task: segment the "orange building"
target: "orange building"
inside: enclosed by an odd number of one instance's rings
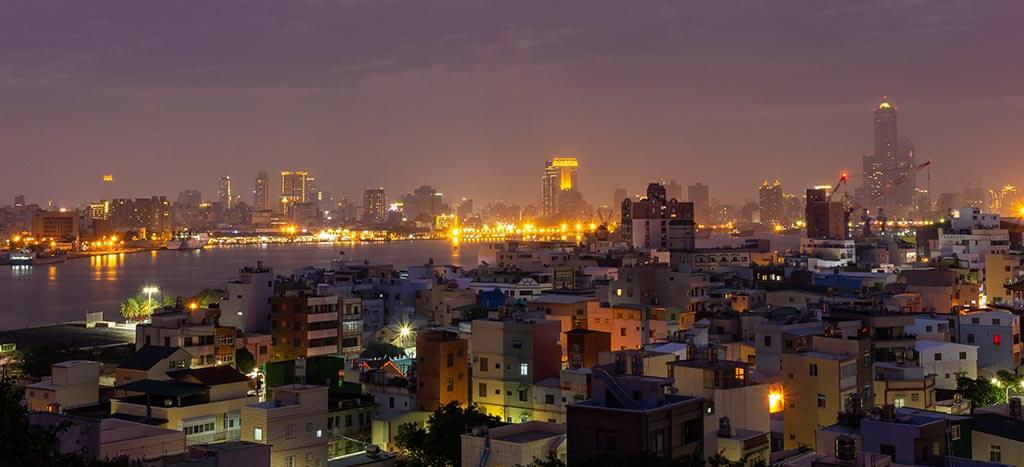
[[[418,331],[416,338],[416,350],[415,371],[417,388],[416,393],[416,401],[417,411],[432,411],[451,402],[458,402],[461,407],[468,404],[468,341],[459,338],[456,332],[437,329]]]

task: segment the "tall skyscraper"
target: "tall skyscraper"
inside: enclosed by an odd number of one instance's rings
[[[266,171],[260,170],[255,179],[253,195],[254,195],[253,205],[256,211],[260,211],[271,210],[270,197],[269,175]]]
[[[710,205],[709,186],[699,182],[687,187],[688,201],[694,205],[694,221],[699,224],[706,224],[710,223],[710,214],[711,210]]]
[[[783,207],[784,199],[782,191],[781,183],[777,180],[772,183],[765,180],[759,189],[759,207],[760,223],[764,225],[775,225],[782,224],[783,220]]]
[[[218,185],[218,200],[226,209],[231,207],[232,200],[231,181],[230,176],[223,176],[219,178]]]
[[[289,206],[293,204],[302,203],[307,201],[306,197],[307,193],[306,182],[309,173],[302,171],[282,171],[281,176],[280,195],[281,211],[286,214],[290,212]]]
[[[873,112],[874,140],[874,153],[863,157],[864,185],[861,193],[863,202],[884,207],[909,207],[914,205],[916,186],[915,166],[913,145],[906,139],[900,139],[898,130],[897,108],[885,99]]]
[[[374,189],[366,189],[364,192],[363,203],[364,213],[363,217],[365,222],[372,223],[381,223],[386,220],[387,200],[383,187]]]
[[[542,214],[546,216],[557,214],[559,209],[558,197],[563,192],[579,190],[578,171],[578,162],[577,158],[558,157],[547,160],[542,181]]]
[[[892,183],[896,184],[893,189],[893,198],[897,205],[907,207],[916,205],[917,172],[915,169],[916,164],[915,159],[915,148],[911,140],[906,137],[900,137],[897,144],[898,152],[898,156],[895,162],[893,171],[894,175]]]
[[[321,199],[321,194],[316,178],[311,176],[307,176],[305,182],[305,191],[304,202],[319,202]]]

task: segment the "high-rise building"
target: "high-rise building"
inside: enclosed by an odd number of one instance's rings
[[[255,179],[253,195],[254,195],[253,204],[255,210],[260,211],[271,210],[270,197],[270,185],[269,176],[266,171],[260,170]]]
[[[306,202],[307,191],[306,184],[308,173],[303,171],[282,171],[281,176],[280,195],[281,211],[286,214],[290,212],[289,205]]]
[[[694,205],[694,221],[699,224],[706,224],[711,222],[710,216],[711,210],[710,205],[709,186],[699,182],[688,186],[688,201]]]
[[[647,190],[647,196],[635,202],[627,198],[621,201],[621,219],[620,228],[622,241],[637,248],[664,248],[690,250],[694,247],[696,226],[693,221],[693,203],[681,202],[675,199],[666,199],[666,191],[664,185],[657,183],[649,183]]]
[[[546,216],[558,213],[559,205],[558,197],[560,193],[579,189],[578,178],[578,162],[577,158],[558,157],[547,160],[542,180],[542,214]]]
[[[194,189],[189,189],[179,192],[176,202],[176,208],[198,208],[202,201],[200,192]]]
[[[777,180],[771,183],[766,180],[762,184],[759,189],[759,207],[760,223],[763,225],[780,225],[783,221],[783,210],[784,200],[781,183]]]
[[[218,185],[218,201],[226,208],[230,208],[232,201],[232,193],[230,176],[223,176],[219,178]]]
[[[887,101],[883,100],[874,111],[873,117],[874,135],[874,153],[863,157],[864,186],[861,192],[862,202],[877,204],[887,207],[893,206],[902,207],[913,206],[916,181],[913,145],[906,139],[901,140],[898,133],[897,108]]]
[[[435,216],[442,214],[444,210],[443,195],[435,189],[428,185],[422,185],[410,194],[406,194],[402,198],[406,218],[412,221],[418,220],[428,222],[433,222]]]
[[[364,192],[363,202],[364,216],[364,222],[373,223],[381,223],[386,220],[387,200],[385,192],[383,187],[374,189],[366,189]]]
[[[145,230],[146,238],[151,238],[153,234],[159,234],[169,232],[171,228],[170,204],[166,197],[160,196],[156,196],[149,198],[127,199],[115,199],[111,202],[110,215],[110,227],[116,231],[128,231]]]
[[[321,200],[321,192],[317,183],[317,179],[311,176],[307,176],[305,183],[305,189],[304,202],[311,202],[316,203]]]
[[[807,238],[821,239],[844,240],[846,236],[847,216],[842,202],[830,200],[828,188],[811,188],[806,190],[806,203],[805,212],[806,232]]]
[[[668,199],[675,199],[681,201],[683,200],[682,195],[682,186],[673,179],[665,183],[666,190],[666,194]]]

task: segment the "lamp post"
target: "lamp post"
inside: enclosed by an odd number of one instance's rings
[[[152,298],[153,294],[158,293],[159,289],[155,286],[145,286],[142,291],[143,293],[147,295],[147,306],[149,307],[149,311],[152,312],[153,308],[153,303]]]

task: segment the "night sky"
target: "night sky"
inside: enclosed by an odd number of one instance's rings
[[[958,190],[977,179],[986,185],[1024,184],[1024,1],[761,1],[408,1],[226,1],[198,2],[0,0],[0,205],[22,192],[39,204],[51,199],[67,207],[101,197],[100,174],[113,172],[119,197],[176,193],[194,187],[213,199],[217,176],[230,175],[248,204],[254,175],[262,168],[273,174],[283,169],[306,169],[319,178],[322,190],[360,195],[364,187],[384,185],[391,196],[430,183],[447,195],[537,203],[544,160],[556,153],[580,158],[581,189],[591,203],[609,203],[615,184],[638,192],[648,181],[661,178],[710,183],[713,198],[736,203],[753,197],[762,178],[781,178],[785,191],[799,194],[806,185],[832,182],[840,169],[860,170],[860,157],[872,149],[871,110],[885,94],[900,108],[900,133],[913,139],[920,157],[934,158],[934,192]]]

